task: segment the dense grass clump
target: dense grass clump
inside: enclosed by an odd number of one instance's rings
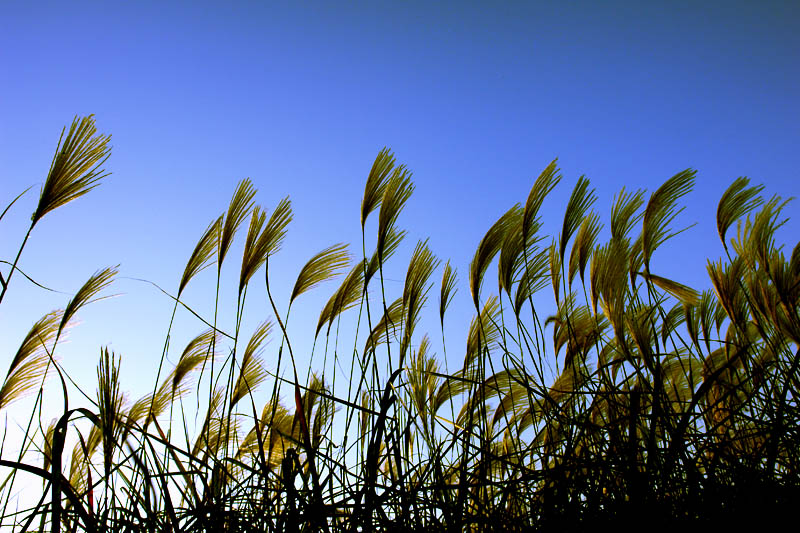
[[[449,353],[449,372],[433,354],[431,335],[445,337],[445,317],[457,288],[457,270],[436,258],[425,241],[415,245],[401,290],[394,295],[384,283],[384,270],[405,235],[397,220],[414,189],[408,170],[383,149],[368,174],[361,208],[362,250],[353,258],[345,245],[335,244],[314,255],[301,269],[282,313],[270,290],[269,259],[280,250],[293,214],[287,198],[270,213],[255,203],[255,189],[247,179],[239,184],[225,213],[208,225],[193,251],[172,297],[173,315],[183,307],[195,315],[199,331],[171,365],[164,347],[152,392],[130,403],[122,391],[118,356],[102,348],[95,395],[76,406],[56,354],[63,333],[82,307],[99,298],[117,273],[116,267],[96,272],[67,304],[36,322],[11,360],[0,391],[0,410],[29,393],[36,395],[22,444],[3,442],[2,526],[16,530],[173,531],[553,530],[587,524],[629,525],[736,521],[784,512],[800,493],[800,405],[800,245],[787,257],[774,241],[786,202],[777,196],[765,200],[746,178],[736,179],[721,198],[715,218],[727,258],[706,264],[712,290],[701,292],[661,275],[652,253],[677,232],[671,225],[695,179],[694,170],[679,172],[651,194],[621,190],[610,209],[609,240],[599,241],[603,226],[588,179],[580,178],[569,200],[558,237],[541,234],[540,206],[562,179],[554,161],[537,178],[527,199],[508,210],[484,235],[466,272],[474,312],[464,351]],[[109,153],[107,136],[97,135],[92,117],[76,119],[60,142],[27,234],[0,274],[0,306],[32,230],[49,212],[89,192],[107,173],[101,168]],[[332,378],[298,368],[287,325],[295,299],[336,276],[341,281],[321,310],[315,333],[351,373]],[[246,297],[259,293],[274,311],[248,338],[218,327],[223,264],[237,234],[244,233],[234,323],[240,325]],[[217,267],[213,316],[202,316],[181,301],[184,289],[207,267]],[[19,470],[41,477],[43,490],[39,502],[21,511],[9,502]],[[42,386],[54,374],[63,396],[61,415],[50,423],[39,418]],[[195,428],[180,405],[193,395],[202,409]],[[438,314],[441,332],[421,332],[424,312]],[[352,351],[344,347],[342,327],[354,327]],[[367,236],[367,221],[377,216],[377,240]],[[541,309],[542,292],[553,291],[553,307]],[[265,360],[267,338],[277,338]]]

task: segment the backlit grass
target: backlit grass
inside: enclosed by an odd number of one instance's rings
[[[800,244],[789,253],[776,245],[775,230],[784,222],[786,201],[739,177],[717,204],[717,229],[727,257],[706,264],[712,290],[699,292],[663,275],[652,255],[680,230],[671,224],[695,181],[695,171],[679,171],[654,192],[620,190],[607,217],[598,212],[589,180],[579,179],[568,202],[558,236],[543,235],[540,207],[562,178],[554,161],[535,179],[530,193],[489,228],[463,274],[420,241],[408,258],[396,253],[405,233],[397,221],[414,190],[409,170],[383,149],[368,172],[361,208],[362,241],[351,247],[335,243],[311,257],[294,280],[271,280],[268,263],[280,250],[294,214],[287,198],[268,211],[256,203],[256,190],[248,179],[239,183],[224,214],[207,225],[171,295],[173,314],[187,309],[196,319],[197,333],[171,365],[166,342],[149,394],[131,401],[125,396],[118,355],[101,347],[96,384],[77,384],[96,397],[70,397],[70,378],[57,362],[58,344],[81,308],[106,295],[118,269],[99,269],[65,305],[37,320],[10,362],[0,393],[0,409],[13,411],[16,400],[32,394],[34,409],[15,417],[26,420],[24,443],[2,443],[2,526],[20,531],[208,531],[529,530],[593,524],[717,523],[781,513],[799,493]],[[86,194],[103,180],[109,137],[97,135],[92,117],[76,119],[60,140],[29,229],[17,250],[4,249],[0,302],[24,274],[16,268],[32,230],[52,211]],[[294,301],[312,289],[332,292],[314,327],[320,344],[338,347],[335,354],[349,373],[327,376],[316,369],[299,368],[287,326]],[[433,356],[433,342],[445,339],[445,319],[461,275],[475,309],[463,349],[447,345],[447,360]],[[197,274],[208,268],[216,275],[213,315],[203,316],[180,299]],[[10,500],[20,470],[42,479],[39,503],[20,511]],[[265,298],[273,311],[250,336],[239,333],[247,297]],[[62,390],[63,409],[55,420],[40,420],[41,386]],[[238,290],[235,308],[219,301],[219,286],[234,271]],[[384,265],[408,263],[401,291],[385,283]],[[192,395],[203,410],[196,425],[179,405]],[[288,302],[276,302],[271,288],[275,282],[293,287]],[[217,324],[220,314],[234,313],[235,331],[223,331]],[[241,258],[228,254],[236,237],[245,241]],[[540,308],[543,294],[552,294],[552,305]],[[611,232],[608,241],[599,240],[604,225]],[[368,221],[376,223],[377,235],[367,233]]]

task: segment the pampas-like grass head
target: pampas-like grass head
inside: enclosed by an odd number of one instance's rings
[[[0,391],[0,410],[31,392],[36,386],[41,384],[50,360],[52,344],[59,330],[59,325],[62,321],[63,311],[59,310],[49,313],[37,321],[26,336],[12,361]]]
[[[339,243],[331,246],[321,251],[309,260],[300,271],[290,298],[290,303],[294,301],[298,296],[323,282],[332,278],[338,275],[342,269],[346,267],[350,259],[346,244]]]
[[[33,226],[51,211],[85,194],[98,185],[101,179],[111,174],[101,167],[110,155],[109,135],[97,135],[93,114],[82,118],[75,117],[64,140],[64,130],[63,130],[46,180],[42,188],[38,205],[31,218]]]

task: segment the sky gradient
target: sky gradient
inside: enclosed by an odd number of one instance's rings
[[[16,277],[0,310],[0,359],[8,362],[32,323],[47,311],[62,306],[96,269],[120,263],[121,277],[111,291],[122,296],[86,308],[60,359],[91,394],[100,345],[122,354],[123,387],[136,397],[152,385],[171,310],[171,302],[151,286],[128,278],[144,278],[174,292],[188,256],[207,224],[224,210],[238,181],[249,176],[259,191],[256,200],[269,210],[289,194],[295,217],[281,252],[270,264],[279,307],[283,309],[299,268],[313,254],[334,242],[348,242],[360,253],[359,206],[366,176],[378,151],[386,145],[413,171],[416,190],[398,224],[409,232],[391,277],[398,292],[410,252],[418,240],[427,238],[434,253],[459,269],[459,289],[446,327],[457,344],[473,315],[465,273],[476,246],[490,225],[512,205],[525,200],[535,177],[556,157],[565,179],[544,205],[545,229],[556,236],[568,195],[583,173],[597,190],[597,208],[606,224],[613,196],[623,187],[653,190],[685,167],[698,170],[696,189],[686,198],[675,227],[695,225],[655,254],[653,271],[701,289],[708,288],[704,259],[722,255],[714,223],[717,201],[732,180],[741,175],[766,186],[765,195],[800,196],[800,99],[800,5],[796,2],[726,2],[631,2],[385,3],[47,3],[7,2],[0,6],[0,200],[4,205],[28,186],[35,185],[0,224],[0,259],[12,260],[26,229],[61,130],[76,115],[95,114],[99,132],[112,134],[111,176],[87,196],[48,215],[36,229],[18,265],[35,280],[67,294],[47,294]],[[336,286],[331,282],[299,300],[292,321],[307,353],[320,308]],[[211,271],[188,288],[185,298],[207,315],[214,306]],[[245,334],[268,315],[263,294],[252,294]],[[204,327],[182,316],[172,337],[178,348]],[[791,250],[800,234],[797,216],[782,228],[778,239]],[[239,267],[229,258],[227,281],[233,291]],[[429,314],[435,316],[436,295],[431,293]],[[242,234],[230,257],[240,255]]]

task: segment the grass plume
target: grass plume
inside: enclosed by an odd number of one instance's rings
[[[32,216],[32,226],[37,224],[46,214],[86,194],[98,185],[103,178],[109,175],[102,167],[110,155],[109,139],[111,135],[98,135],[93,114],[79,119],[77,115],[70,126],[65,139],[63,130],[47,177],[41,191],[37,207]]]
[[[117,274],[116,267],[95,272],[66,306],[37,320],[12,358],[0,392],[0,409],[10,416],[27,393],[39,391],[18,449],[6,438],[0,449],[3,530],[100,531],[486,531],[572,530],[653,523],[674,527],[706,522],[725,528],[756,516],[788,516],[800,491],[800,407],[797,402],[800,367],[800,244],[787,257],[779,241],[787,201],[776,195],[763,202],[762,189],[739,177],[724,194],[717,209],[717,232],[723,243],[734,224],[738,230],[723,258],[706,262],[707,286],[694,289],[659,269],[653,252],[679,232],[670,228],[696,178],[691,169],[672,176],[645,203],[643,191],[617,193],[606,221],[586,178],[578,177],[555,238],[544,233],[542,202],[562,178],[553,160],[535,181],[527,200],[504,213],[482,237],[469,265],[467,280],[475,313],[456,349],[445,341],[445,314],[456,306],[457,275],[450,261],[444,263],[438,306],[426,307],[438,261],[424,239],[412,250],[402,286],[383,274],[405,235],[398,218],[414,190],[410,171],[383,148],[370,169],[360,208],[363,255],[351,267],[346,245],[337,243],[311,256],[284,292],[249,284],[255,274],[282,246],[293,214],[287,197],[270,214],[255,204],[255,189],[248,179],[239,183],[226,212],[207,227],[191,254],[178,286],[178,297],[198,273],[217,262],[213,326],[186,340],[170,324],[161,362],[172,368],[162,380],[160,365],[150,392],[128,406],[120,357],[103,347],[97,371],[97,396],[85,396],[53,355],[60,336],[84,305],[98,299]],[[104,137],[92,142],[94,131],[78,120],[59,149],[44,191],[40,216],[91,189],[103,175]],[[288,310],[298,297],[341,273],[345,274],[322,308],[317,323],[288,325],[278,314],[277,298]],[[228,309],[217,291],[227,281],[221,268],[239,228],[249,217],[234,309]],[[59,374],[65,409],[49,424],[40,419],[47,369]],[[270,309],[245,343],[245,294],[266,288]],[[21,471],[42,479],[40,503],[14,510]],[[313,340],[312,351],[324,351],[320,368],[310,368],[302,382],[295,366],[302,348],[295,335]],[[377,233],[368,244],[363,228],[378,208]],[[281,343],[267,343],[274,322],[281,327]],[[215,327],[233,315],[231,335]],[[430,326],[441,327],[441,345],[428,334]],[[202,328],[211,324],[189,309]],[[378,275],[381,291],[367,290]],[[5,295],[11,275],[0,279]],[[497,285],[482,282],[496,274]],[[552,296],[538,293],[549,284]]]

